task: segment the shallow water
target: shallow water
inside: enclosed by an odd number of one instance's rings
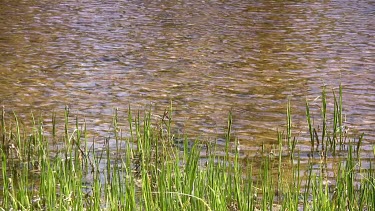
[[[109,127],[114,107],[125,113],[129,105],[135,110],[142,109],[151,104],[156,113],[161,116],[172,100],[175,109],[174,116],[175,126],[179,132],[201,137],[220,135],[224,132],[229,111],[233,112],[234,119],[233,128],[244,149],[250,152],[263,143],[276,144],[276,129],[284,130],[286,103],[289,96],[292,100],[293,123],[296,136],[308,137],[305,116],[305,98],[312,100],[319,96],[323,85],[328,85],[327,92],[343,84],[344,111],[347,117],[345,124],[355,134],[365,132],[364,148],[370,150],[375,140],[375,49],[375,4],[370,1],[276,1],[272,0],[262,1],[96,1],[89,0],[73,1],[27,0],[0,2],[0,104],[20,114],[28,114],[32,111],[45,113],[47,117],[52,110],[62,113],[66,104],[74,113],[86,118],[89,128],[103,135]],[[316,108],[319,101],[310,103]],[[334,102],[331,96],[327,101]]]

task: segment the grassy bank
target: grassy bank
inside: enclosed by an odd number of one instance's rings
[[[85,123],[75,119],[75,124],[71,124],[69,109],[65,110],[64,124],[61,130],[54,114],[48,131],[45,121],[39,118],[33,118],[31,127],[22,125],[15,115],[2,113],[1,124],[1,162],[0,207],[5,210],[242,210],[375,210],[375,174],[370,162],[364,169],[360,155],[362,137],[350,138],[344,130],[341,87],[339,93],[334,95],[332,113],[328,113],[325,89],[322,93],[319,120],[319,128],[314,124],[308,100],[306,103],[306,117],[311,146],[311,152],[320,155],[311,157],[307,163],[301,164],[298,148],[298,139],[293,137],[291,110],[290,103],[287,104],[287,126],[284,133],[278,133],[276,146],[272,152],[262,151],[258,159],[248,159],[241,156],[238,140],[232,136],[232,116],[229,115],[224,149],[200,139],[194,141],[171,132],[171,111],[167,112],[158,122],[152,121],[150,112],[132,114],[129,110],[127,117],[129,128],[121,128],[117,111],[114,112],[112,132],[99,147],[97,140],[89,139]],[[326,176],[327,163],[326,157],[340,152],[342,158],[335,163],[336,169]]]

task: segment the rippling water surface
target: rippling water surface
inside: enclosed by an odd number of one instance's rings
[[[342,82],[344,90],[344,105],[347,127],[355,133],[365,132],[365,145],[370,146],[375,140],[375,41],[375,5],[373,1],[358,0],[316,1],[187,1],[98,1],[2,0],[0,6],[0,102],[8,110],[14,110],[19,113],[62,111],[67,104],[74,112],[88,119],[88,127],[94,128],[100,133],[105,131],[111,121],[113,108],[118,107],[124,111],[130,106],[136,110],[151,104],[156,113],[162,114],[172,100],[175,109],[174,118],[179,132],[203,136],[223,133],[229,110],[233,112],[235,134],[249,150],[263,143],[275,143],[277,127],[283,129],[285,120],[285,106],[289,96],[292,100],[296,135],[307,132],[304,114],[305,98],[312,100],[321,95],[321,87],[326,84],[329,93]]]

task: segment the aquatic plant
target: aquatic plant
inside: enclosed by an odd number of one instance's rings
[[[172,133],[172,107],[158,120],[153,119],[150,111],[132,113],[130,107],[127,116],[129,128],[123,128],[115,108],[111,131],[103,143],[89,139],[85,121],[80,122],[78,118],[72,120],[70,110],[66,108],[61,132],[55,113],[49,126],[43,119],[32,116],[32,126],[22,125],[16,114],[9,115],[2,111],[0,137],[1,177],[0,192],[0,206],[2,210],[201,210],[375,210],[375,175],[371,161],[362,160],[359,153],[363,135],[357,139],[349,137],[343,130],[342,105],[342,92],[340,86],[339,97],[334,96],[334,116],[332,133],[328,129],[328,125],[325,88],[322,93],[321,117],[323,126],[319,137],[319,129],[312,124],[313,116],[310,112],[309,102],[306,100],[306,113],[312,153],[318,152],[323,156],[310,158],[307,163],[302,163],[297,140],[292,135],[292,119],[290,102],[287,103],[287,131],[286,136],[279,132],[277,138],[277,151],[271,152],[263,151],[259,157],[247,158],[239,149],[239,141],[232,136],[232,114],[229,115],[224,149],[212,143],[201,140],[191,140],[186,136]],[[336,161],[337,168],[330,168],[331,175],[326,174],[328,170],[327,154],[333,155],[339,150],[343,159]],[[284,154],[290,155],[286,160]],[[362,162],[366,162],[365,169]]]

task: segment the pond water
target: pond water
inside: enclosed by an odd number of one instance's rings
[[[365,132],[364,147],[370,150],[375,140],[375,69],[375,5],[373,1],[358,0],[314,1],[279,1],[273,0],[251,1],[204,1],[161,1],[134,0],[126,1],[112,0],[104,1],[82,0],[53,1],[49,0],[2,0],[0,6],[0,103],[9,111],[13,110],[20,114],[28,114],[32,111],[45,113],[47,117],[51,111],[62,112],[66,104],[75,113],[87,119],[88,128],[104,134],[110,125],[113,108],[117,107],[125,113],[129,105],[135,110],[151,105],[156,114],[161,115],[173,101],[175,126],[179,132],[199,137],[207,137],[223,134],[229,111],[233,111],[233,129],[244,148],[250,151],[262,143],[276,144],[276,129],[284,130],[285,122],[285,111],[288,97],[292,98],[293,119],[296,135],[306,134],[305,99],[313,100],[319,96],[323,85],[327,85],[328,92],[342,84],[347,127],[355,133]]]

